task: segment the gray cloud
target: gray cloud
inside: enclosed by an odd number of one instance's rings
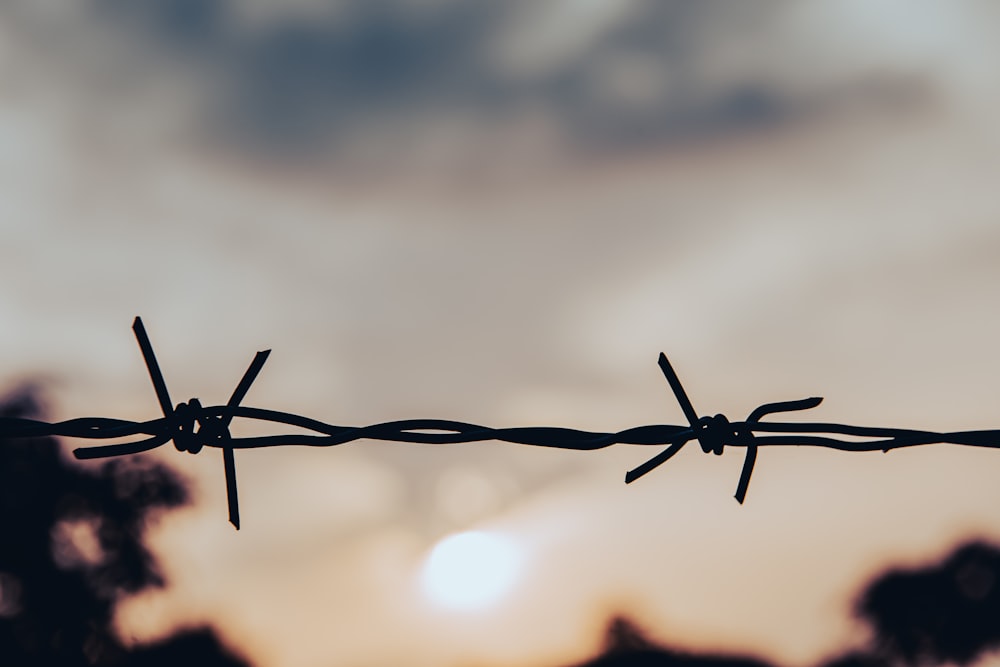
[[[803,8],[785,0],[761,0],[751,3],[634,0],[618,3],[563,0],[543,5],[523,0],[502,3],[437,0],[302,0],[279,4],[217,0],[92,0],[87,11],[71,20],[15,3],[2,16],[9,21],[32,21],[38,43],[50,41],[58,25],[76,22],[108,50],[134,66],[116,68],[119,88],[151,87],[164,76],[186,81],[192,123],[203,135],[228,145],[294,155],[348,154],[373,135],[391,136],[398,155],[436,126],[453,133],[469,125],[491,132],[517,126],[525,117],[542,118],[555,142],[584,149],[630,148],[773,125],[825,107],[845,97],[874,97],[925,87],[934,75],[948,80],[965,59],[945,59],[946,77],[932,71],[936,53],[962,52],[972,61],[976,49],[956,47],[982,41],[964,33],[994,17],[987,7],[968,2],[927,23],[907,15],[928,30],[909,30],[899,24],[901,6],[874,16],[850,5]]]

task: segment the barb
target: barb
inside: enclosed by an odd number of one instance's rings
[[[727,446],[747,449],[735,497],[740,504],[744,503],[760,446],[813,446],[852,452],[881,451],[931,444],[950,444],[1000,449],[1000,430],[941,432],[823,423],[775,422],[761,420],[771,414],[808,410],[821,404],[819,397],[760,405],[743,421],[730,422],[725,415],[699,417],[667,357],[661,352],[658,364],[688,423],[684,425],[647,425],[610,433],[554,427],[493,428],[456,421],[431,419],[401,420],[361,427],[338,426],[291,413],[243,406],[242,402],[270,354],[270,350],[257,352],[226,405],[202,406],[197,397],[174,406],[142,320],[137,316],[132,326],[164,417],[141,422],[107,418],[79,418],[55,423],[19,418],[0,418],[0,438],[64,437],[96,440],[138,438],[127,442],[78,448],[73,451],[76,458],[86,460],[130,455],[148,451],[172,441],[177,450],[196,454],[207,446],[222,449],[230,521],[238,531],[240,523],[234,450],[279,446],[329,447],[364,439],[394,442],[444,445],[494,440],[516,444],[588,451],[620,444],[667,447],[625,475],[625,483],[634,482],[677,454],[690,441],[697,440],[703,452],[721,455]],[[233,437],[229,425],[237,418],[287,425],[313,432],[269,436]]]
[[[229,520],[238,531],[240,525],[234,451],[231,445],[231,437],[228,432],[228,427],[231,421],[232,417],[223,417],[221,423],[226,430],[226,443],[223,447],[223,453],[229,515]],[[265,363],[271,350],[264,350],[257,353],[231,397],[226,406],[234,409],[243,399]]]

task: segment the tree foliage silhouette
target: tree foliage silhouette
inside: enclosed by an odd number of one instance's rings
[[[127,667],[183,664],[186,659],[197,665],[241,666],[243,662],[222,649],[211,630],[195,629],[151,645],[128,647],[116,636],[111,625],[115,603],[124,595],[165,584],[154,558],[142,542],[142,530],[157,512],[182,505],[188,498],[181,480],[167,468],[139,457],[85,469],[68,461],[54,437],[0,439],[0,654],[3,664],[11,667],[47,665],[58,667]],[[26,388],[0,399],[0,417],[36,418],[41,412],[36,391]]]
[[[884,575],[868,588],[858,604],[858,614],[871,624],[877,637],[875,651],[895,661],[910,664],[954,663],[968,664],[985,652],[1000,647],[1000,550],[984,542],[972,542],[961,547],[939,564],[916,570],[894,570]]]
[[[666,648],[658,645],[645,637],[642,631],[632,622],[623,617],[618,616],[611,619],[606,633],[604,650],[601,655],[578,667],[771,667],[768,663],[754,658],[738,656],[720,655],[701,655]]]
[[[982,657],[988,651],[1000,648],[1000,548],[980,541],[974,541],[959,547],[941,562],[913,570],[894,569],[880,575],[859,595],[856,614],[874,630],[869,645],[851,651],[824,662],[821,667],[899,667],[950,664],[967,665]],[[605,647],[601,655],[578,667],[766,667],[766,663],[748,657],[686,653],[659,646],[648,640],[636,626],[622,617],[616,617],[609,623]]]

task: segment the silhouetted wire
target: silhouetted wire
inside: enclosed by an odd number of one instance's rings
[[[746,448],[746,455],[734,498],[743,504],[760,446],[814,446],[853,452],[882,451],[929,444],[950,444],[994,448],[1000,447],[1000,430],[941,432],[823,423],[781,423],[760,421],[768,415],[806,410],[818,406],[823,399],[818,397],[760,405],[743,421],[731,422],[723,415],[699,417],[667,357],[661,352],[658,363],[689,424],[685,425],[646,425],[609,433],[554,427],[493,428],[451,420],[417,419],[394,421],[362,427],[339,426],[291,413],[240,405],[267,359],[271,350],[258,352],[225,406],[202,406],[197,397],[174,407],[141,318],[135,317],[133,328],[164,417],[141,422],[107,418],[79,418],[55,423],[19,418],[0,418],[0,437],[17,438],[52,436],[86,439],[109,439],[150,436],[129,442],[78,448],[73,451],[76,458],[85,460],[130,455],[148,451],[172,441],[178,450],[196,454],[205,446],[222,449],[230,520],[238,531],[240,524],[234,451],[240,449],[286,446],[332,447],[362,439],[424,444],[458,444],[493,440],[524,445],[579,450],[595,450],[618,444],[668,446],[664,450],[625,475],[625,483],[631,483],[670,459],[691,440],[697,440],[705,453],[722,454],[726,446]],[[232,438],[229,428],[234,417],[292,426],[314,433]],[[841,439],[835,435],[868,440]]]

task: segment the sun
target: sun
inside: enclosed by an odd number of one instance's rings
[[[472,611],[487,608],[497,603],[512,589],[518,577],[523,559],[521,551],[511,539],[498,533],[482,531],[468,531],[450,535],[438,542],[432,550],[421,572],[422,589],[431,602],[444,608],[457,611]]]

